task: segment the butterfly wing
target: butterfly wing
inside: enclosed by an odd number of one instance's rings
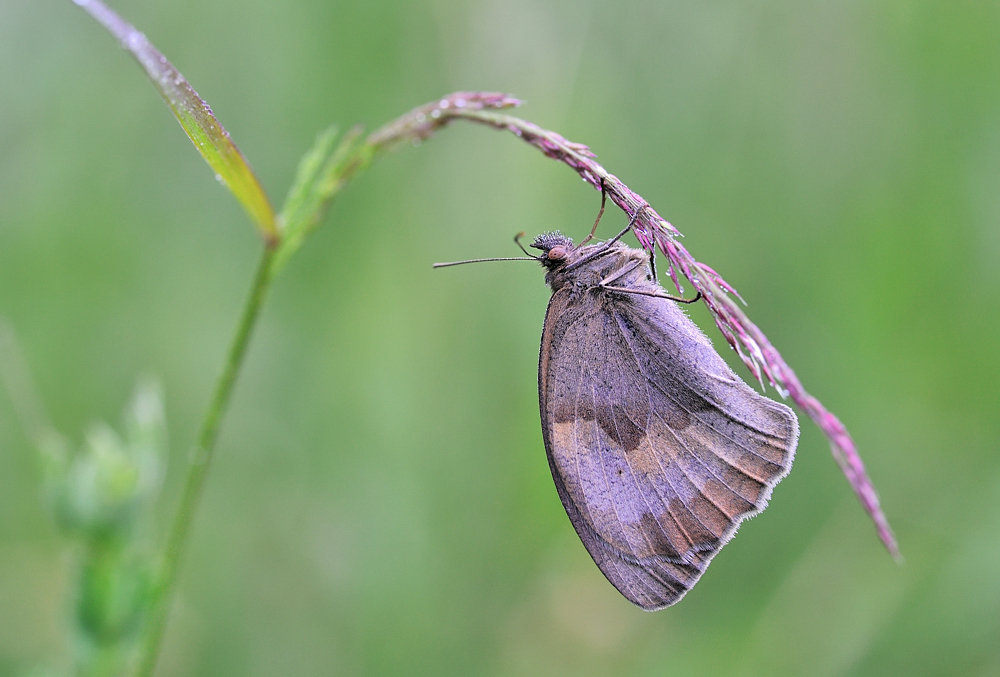
[[[797,418],[789,408],[759,395],[735,375],[696,326],[671,300],[592,289],[585,292],[557,291],[549,302],[540,355],[539,387],[544,443],[559,496],[584,545],[607,578],[626,598],[644,609],[655,610],[676,603],[698,580],[712,558],[734,534],[740,522],[763,509],[772,490],[790,468],[798,436]]]

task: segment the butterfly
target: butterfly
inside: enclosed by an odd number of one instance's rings
[[[552,295],[546,313],[540,349],[538,384],[543,438],[551,471],[561,502],[589,554],[610,582],[631,602],[650,612],[675,604],[697,583],[713,558],[735,533],[740,523],[764,509],[775,485],[790,471],[799,432],[797,418],[789,407],[766,398],[744,383],[731,369],[671,296],[654,279],[648,254],[616,240],[578,246],[559,232],[539,235],[531,246],[538,249]]]

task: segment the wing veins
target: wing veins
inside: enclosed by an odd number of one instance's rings
[[[683,448],[687,456],[692,459],[695,463],[703,468],[717,481],[734,495],[756,507],[756,502],[749,500],[732,487],[727,484],[725,480],[720,477],[712,467],[705,463],[689,448],[684,440],[671,428],[667,422],[657,415],[674,438]],[[683,474],[691,481],[692,485],[698,488],[699,494],[705,498],[732,522],[734,518],[730,515],[696,484],[683,466],[678,463],[678,467]],[[740,511],[736,515],[743,515],[748,514],[753,511]]]
[[[674,525],[687,541],[689,547],[682,553],[677,553],[681,559],[677,562],[673,562],[673,558],[666,558],[660,554],[656,556],[673,563],[686,564],[689,555],[700,550],[695,540],[677,517],[674,510],[660,492],[654,483],[650,482]],[[586,522],[588,528],[596,538],[619,557],[627,557],[626,553],[609,541],[596,529],[594,520],[585,493],[581,492],[585,500],[583,506],[586,510],[588,518]],[[666,473],[664,473],[664,477],[670,488],[687,510],[702,526],[709,533],[713,533],[688,507]],[[602,312],[609,316],[608,311],[602,309],[596,313],[589,314],[582,314],[568,323],[563,336],[569,333],[570,329],[583,320],[590,320]],[[613,494],[607,475],[607,468],[602,460],[601,466],[606,488],[609,494]],[[622,456],[633,477],[633,481],[637,481],[637,474],[627,456],[624,452]],[[579,395],[574,400],[574,420],[581,420],[579,416]],[[620,524],[624,525],[619,512],[617,503],[612,499],[612,504],[616,518]],[[576,472],[577,478],[581,476],[579,453],[575,455]],[[589,371],[590,363],[581,359],[580,372]],[[595,429],[595,434],[599,436],[601,432],[596,418],[591,424]],[[642,498],[653,515],[653,510],[645,496]],[[627,536],[627,531],[623,528],[622,533],[625,537],[625,541],[631,545]],[[595,414],[597,403],[596,392],[591,391],[594,398]],[[653,545],[644,534],[644,539],[654,552]],[[635,360],[635,350],[629,345],[630,352]],[[576,443],[577,429],[574,425],[574,443]],[[649,383],[649,378],[639,370]],[[617,421],[612,417],[615,423],[617,432]],[[636,562],[640,562],[640,558],[634,558]],[[597,379],[590,379],[592,383]],[[618,318],[614,317],[617,324]],[[574,503],[578,502],[574,498]],[[664,536],[668,535],[664,531]]]
[[[661,421],[665,427],[671,434],[689,458],[693,459],[695,463],[703,468],[713,477],[729,490],[734,495],[756,507],[756,501],[751,501],[730,486],[715,473],[714,469],[709,466],[701,460],[671,426],[657,413],[647,389],[647,396],[649,411]],[[615,318],[620,332],[631,352],[640,372],[647,382],[689,414],[695,416],[692,412],[682,405],[677,399],[649,377],[642,369],[642,365],[634,349],[628,339],[627,333],[622,326],[622,321],[616,312]],[[727,511],[720,506],[698,486],[681,463],[677,462],[676,466],[700,496],[709,501],[731,524],[735,518],[730,516]],[[713,530],[694,512],[680,493],[676,491],[663,464],[659,454],[653,453],[655,457],[663,475],[682,503],[708,533],[715,535]],[[724,458],[716,454],[723,462],[739,472],[744,472],[730,463]],[[697,547],[695,541],[688,534],[688,539],[693,549]],[[723,533],[716,537],[717,540],[722,539],[728,528]],[[753,511],[741,511],[736,515],[743,515]],[[714,427],[707,424],[710,429],[716,432]],[[726,439],[731,439],[726,436],[718,433]],[[699,417],[695,417],[700,421],[705,422]],[[652,440],[649,444],[652,448]],[[736,524],[740,523],[737,518]],[[652,451],[656,451],[655,446]]]
[[[656,409],[647,390],[647,398],[649,405],[649,410],[663,425],[667,429],[689,458],[706,471],[727,489],[735,495],[753,505],[757,504],[747,499],[717,475],[714,469],[700,459],[688,445],[687,443],[656,410]],[[731,521],[733,518],[697,485],[682,464],[678,463],[675,464],[680,471],[688,480],[694,488],[724,515]],[[669,479],[666,467],[664,467],[660,454],[654,453],[654,455],[663,475],[667,477],[667,481],[673,486]],[[669,397],[668,394],[641,371],[641,367],[636,356],[636,361],[643,376],[647,382],[655,386],[660,392]],[[705,523],[698,519],[698,520],[709,533],[713,532]],[[689,507],[678,492],[678,497],[686,507]],[[654,452],[657,451],[650,439],[649,443]],[[676,399],[671,397],[676,403],[680,406]],[[739,469],[727,463],[731,467],[737,470]],[[632,355],[635,356],[634,350]],[[724,463],[726,459],[722,459]],[[690,512],[694,513],[688,508]]]
[[[670,502],[664,498],[657,483],[646,480],[660,500],[663,507],[679,530],[689,543],[688,549],[683,553],[678,553],[683,559],[695,546],[694,541],[682,526],[670,506]],[[640,484],[639,475],[630,460],[627,453],[623,452],[622,456],[631,474],[634,486],[642,496],[643,500],[649,512],[654,518],[664,536],[669,540],[669,536],[657,520],[655,512]],[[680,495],[677,491],[659,460],[648,434],[644,439],[650,446],[666,481],[675,495],[680,499]],[[651,551],[655,553],[655,546],[651,539],[643,533],[644,537],[648,544]],[[612,408],[612,420],[618,432],[617,421]],[[649,411],[652,412],[652,406]]]
[[[683,527],[670,506],[670,502],[665,499],[656,483],[648,480],[648,483],[652,488],[666,512],[669,514],[670,518],[689,543],[689,546],[684,553],[678,553],[679,556],[683,558],[695,547],[695,542]],[[630,460],[627,453],[623,449],[622,457],[632,476],[633,484],[640,494],[650,514],[656,519],[654,508],[640,486],[639,475]],[[665,472],[663,472],[664,478],[672,491],[679,498],[681,497]],[[649,546],[650,550],[655,553],[655,546],[648,536],[643,532],[644,538]],[[614,414],[614,410],[612,407],[612,420],[615,425],[616,432],[619,432],[617,419]],[[669,536],[657,522],[664,536],[669,540]],[[647,435],[645,440],[652,446]],[[656,451],[653,447],[654,456]],[[626,412],[625,417],[629,416]],[[651,405],[649,410],[652,411]],[[657,461],[659,465],[659,459]]]
[[[594,524],[594,518],[588,501],[585,500],[583,506],[586,511],[586,523],[590,525]],[[576,390],[577,394],[573,402],[574,408],[574,421],[582,420],[579,416],[579,389]],[[580,465],[580,453],[574,453],[574,460],[576,467],[576,477],[578,478],[582,476]],[[586,363],[581,361],[578,373],[579,378],[577,383],[584,381],[582,377],[589,366]],[[577,425],[573,425],[573,442],[579,449]],[[573,496],[567,489],[567,495]],[[581,492],[585,498],[585,492]],[[597,530],[589,527],[596,532]]]
[[[600,464],[608,496],[614,511],[616,520],[622,527],[623,540],[632,547],[631,539],[629,539],[627,530],[623,527],[625,523],[622,519],[618,509],[618,504],[615,498],[615,494],[608,479],[607,469],[603,461]],[[593,384],[596,379],[591,379],[593,403],[595,411],[595,418],[591,424],[597,428],[596,435],[599,440],[600,432],[600,427],[596,416],[597,403],[596,388]],[[579,467],[579,455],[577,455],[577,462]],[[585,492],[581,492],[586,496]]]
[[[767,438],[780,440],[782,439],[760,428],[755,424],[738,418],[732,413],[715,401],[704,394],[695,390],[688,383],[682,384],[687,387],[699,397],[707,402],[709,402],[720,412],[732,421],[742,426]],[[667,368],[669,372],[669,366],[652,351],[650,351],[651,360]],[[620,325],[621,321],[620,312],[616,310],[615,315]],[[632,333],[624,330],[621,326],[618,328],[626,335]],[[635,350],[630,341],[629,346],[635,355]],[[758,455],[753,450],[747,450]],[[737,383],[739,380],[737,376]]]
[[[674,396],[647,375],[629,338],[629,333],[622,328],[620,316],[616,312],[616,319],[619,325],[619,330],[622,334],[643,376],[660,392],[688,414],[724,439],[728,440],[741,449],[772,465],[784,467],[780,464],[775,463],[753,449],[734,439],[729,435],[720,430],[684,405]],[[685,383],[684,385],[690,389],[699,397],[713,405],[715,409],[734,422],[769,438],[775,438],[775,436],[746,423],[732,416],[715,402],[692,389]],[[761,483],[771,486],[769,481],[757,478],[729,462],[726,458],[719,456],[722,461],[736,470]],[[663,361],[655,360],[662,365]]]

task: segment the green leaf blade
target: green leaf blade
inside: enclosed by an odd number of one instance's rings
[[[73,0],[117,38],[125,49],[130,52],[143,68],[153,84],[170,107],[182,127],[220,181],[224,182],[246,211],[267,243],[274,245],[280,239],[274,211],[262,187],[247,162],[209,106],[198,94],[183,76],[143,34],[98,0]]]

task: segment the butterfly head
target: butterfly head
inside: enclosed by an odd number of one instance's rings
[[[530,246],[543,252],[538,260],[548,270],[565,264],[569,255],[575,248],[574,244],[572,239],[557,231],[538,235]]]
[[[588,245],[575,245],[572,239],[558,232],[551,232],[538,235],[530,246],[543,252],[537,259],[546,270],[546,282],[554,292],[568,285],[584,289],[599,286],[602,280],[617,268],[621,267],[626,260],[638,256],[643,264],[649,260],[643,251],[631,249],[619,241],[599,242]]]

